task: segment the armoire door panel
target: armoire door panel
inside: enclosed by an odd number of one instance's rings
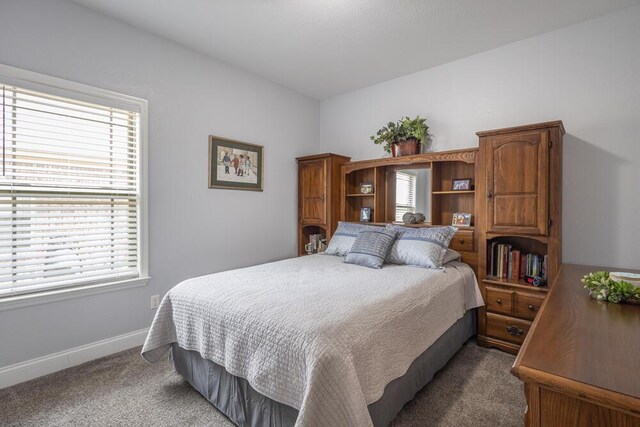
[[[488,230],[498,232],[504,231],[547,235],[548,217],[548,190],[549,147],[548,130],[492,137],[488,143],[487,182],[487,222]]]
[[[300,177],[301,181],[302,213],[301,222],[309,224],[317,223],[322,224],[326,222],[326,160],[322,160],[308,161],[301,165]]]
[[[538,222],[537,213],[537,202],[538,198],[536,194],[518,194],[514,195],[496,195],[494,202],[494,217],[493,221],[494,227],[537,227]]]
[[[518,139],[505,143],[494,143],[494,191],[496,194],[503,193],[537,193],[537,169],[539,161],[538,158],[538,144],[532,144],[525,140]]]

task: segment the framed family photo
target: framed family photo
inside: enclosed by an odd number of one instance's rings
[[[214,136],[209,136],[209,188],[263,191],[263,169],[264,147],[261,146]]]
[[[452,190],[455,191],[468,191],[473,189],[473,183],[471,178],[464,178],[462,179],[453,179],[452,182]]]
[[[452,222],[452,226],[460,226],[467,227],[471,226],[471,219],[472,215],[469,213],[453,213]]]

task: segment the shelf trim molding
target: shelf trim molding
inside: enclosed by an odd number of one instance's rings
[[[450,190],[448,191],[432,191],[433,196],[434,195],[449,195],[468,194],[475,194],[475,190]]]

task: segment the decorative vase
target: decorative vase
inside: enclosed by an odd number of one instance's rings
[[[397,157],[414,155],[419,154],[420,145],[415,137],[410,139],[398,141],[392,143],[391,148],[393,157]]]
[[[426,219],[425,214],[421,213],[408,212],[403,215],[402,219],[405,224],[414,224],[423,223]]]

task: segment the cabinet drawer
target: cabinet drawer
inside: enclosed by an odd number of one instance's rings
[[[531,326],[531,322],[524,320],[491,313],[487,313],[486,331],[488,336],[517,344],[521,344]]]
[[[527,293],[519,292],[515,292],[515,309],[514,314],[518,317],[526,319],[533,320],[538,312],[544,300],[544,297]]]
[[[506,290],[490,287],[486,286],[486,309],[492,312],[505,314],[512,315],[512,298],[513,292]]]
[[[459,230],[454,236],[450,243],[449,247],[454,250],[459,251],[464,251],[473,252],[474,248],[474,232],[470,230]]]

